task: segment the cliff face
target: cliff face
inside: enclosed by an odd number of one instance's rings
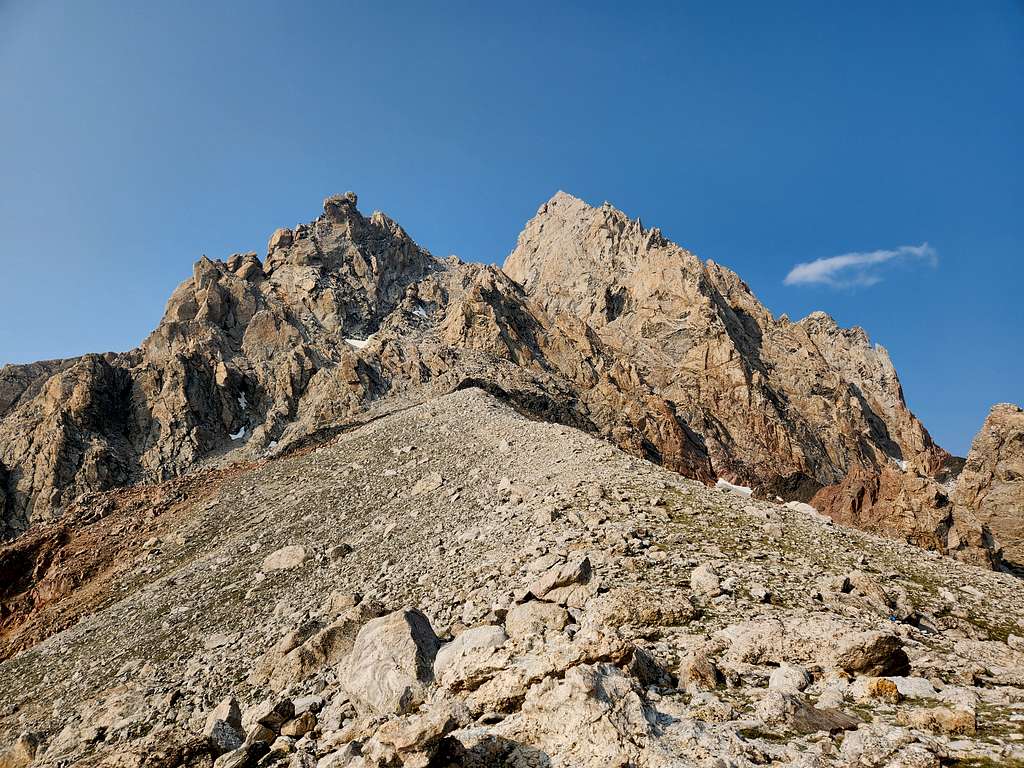
[[[988,526],[1003,549],[1007,559],[1020,566],[1024,566],[1024,409],[1016,405],[1005,403],[993,406],[981,429],[974,439],[964,467],[959,476],[953,497],[959,505],[974,510],[980,520]]]
[[[948,458],[906,406],[898,378],[885,350],[871,344],[862,329],[842,330],[825,313],[815,313],[798,323],[774,318],[736,274],[710,261],[705,262],[610,206],[594,207],[561,192],[543,206],[525,228],[503,268],[547,313],[567,313],[586,321],[606,344],[634,360],[662,395],[681,408],[690,424],[704,437],[716,471],[748,485],[808,497],[818,488],[838,481],[854,468],[878,469],[901,461],[931,472]]]
[[[633,453],[705,482],[720,477],[755,487],[762,497],[806,500],[850,476],[875,477],[898,466],[927,477],[938,476],[951,461],[907,408],[891,360],[861,329],[843,330],[821,312],[796,323],[773,317],[735,273],[697,257],[607,205],[595,208],[560,192],[527,224],[503,269],[436,258],[418,246],[398,224],[379,212],[364,217],[353,193],[326,199],[322,214],[311,223],[273,232],[263,261],[254,253],[196,262],[192,276],[173,292],[161,323],[137,350],[3,368],[0,378],[0,535],[10,538],[99,491],[137,482],[162,480],[226,455],[258,460],[393,410],[468,386],[482,387],[530,416],[586,429]],[[882,508],[870,518],[844,513],[845,495],[829,492],[823,512],[980,562],[992,561],[983,529],[952,541],[949,531],[975,529],[943,514],[921,512],[891,527]]]

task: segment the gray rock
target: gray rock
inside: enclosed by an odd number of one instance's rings
[[[357,635],[351,652],[339,666],[339,679],[343,688],[357,705],[372,713],[381,714],[400,714],[411,711],[423,700],[426,684],[433,680],[433,665],[440,642],[423,613],[414,609],[404,609],[367,622]]]
[[[797,692],[802,691],[810,685],[813,679],[809,672],[801,666],[783,664],[773,670],[770,676],[768,685],[769,689],[787,692]]]
[[[548,631],[561,631],[569,622],[569,614],[566,609],[557,604],[533,600],[514,607],[508,612],[505,621],[505,628],[508,636],[514,640],[521,640],[533,635],[540,635]]]

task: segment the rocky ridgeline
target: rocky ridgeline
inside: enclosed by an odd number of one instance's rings
[[[480,386],[537,418],[585,429],[634,454],[695,479],[751,485],[759,498],[807,501],[833,518],[988,566],[997,566],[1002,539],[1019,555],[1022,442],[989,429],[972,454],[970,479],[953,499],[948,488],[960,464],[935,444],[907,407],[889,356],[859,329],[844,330],[821,312],[797,322],[771,316],[734,272],[704,261],[608,205],[596,208],[560,192],[527,225],[503,269],[436,258],[417,246],[399,225],[379,212],[365,218],[350,193],[326,199],[322,215],[309,224],[274,231],[262,262],[254,252],[215,262],[204,257],[171,297],[161,323],[137,350],[0,369],[0,536],[9,539],[88,503],[88,494],[142,482],[159,482],[201,466],[278,455],[384,413],[469,386]],[[987,524],[998,519],[995,538]]]
[[[0,676],[0,766],[156,766],[350,768],[413,766],[649,766],[855,768],[1024,765],[1024,592],[1011,574],[982,570],[898,541],[839,526],[804,504],[759,501],[689,480],[575,429],[528,418],[480,389],[469,388],[388,415],[289,456],[93,497],[90,509],[103,511],[70,527],[64,519],[39,525],[26,536],[52,537],[50,554],[32,566],[42,583],[79,579],[67,595],[22,584],[21,611],[6,621]],[[12,656],[18,637],[42,625],[52,628]],[[106,558],[99,567],[76,566],[85,550]]]

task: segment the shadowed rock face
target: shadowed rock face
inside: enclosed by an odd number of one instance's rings
[[[980,520],[988,526],[1003,549],[1007,559],[1018,565],[1024,565],[1024,408],[1011,404],[1006,403],[993,406],[983,426],[974,439],[964,467],[958,478],[954,498],[957,503],[974,510]]]
[[[901,539],[925,548],[947,553],[967,562],[992,568],[1000,562],[997,545],[988,529],[970,509],[954,503],[943,486],[930,477],[887,467],[878,472],[857,469],[851,472],[840,483],[821,490],[811,501],[812,506],[825,510],[837,522]]]
[[[481,387],[533,417],[582,428],[689,477],[710,481],[722,477],[757,488],[762,497],[806,500],[854,472],[873,474],[899,465],[932,476],[951,462],[905,405],[898,379],[884,348],[871,345],[862,329],[843,330],[821,312],[796,323],[772,316],[733,272],[697,257],[607,205],[595,208],[560,192],[527,224],[503,269],[436,258],[415,244],[399,225],[379,212],[363,217],[349,193],[325,199],[322,214],[311,223],[273,232],[264,261],[251,252],[217,262],[203,257],[172,295],[160,324],[137,350],[3,368],[0,377],[0,536],[15,537],[35,521],[51,519],[83,494],[141,481],[163,480],[226,454],[251,459],[277,453],[385,412],[466,387]],[[942,551],[976,546],[949,544],[947,515],[923,515],[911,538]],[[878,509],[868,527],[903,537],[908,533]]]

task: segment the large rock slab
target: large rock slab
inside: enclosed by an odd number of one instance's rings
[[[367,622],[357,635],[352,650],[339,666],[339,678],[342,686],[355,703],[362,708],[376,714],[400,714],[410,712],[423,700],[427,686],[433,679],[433,666],[440,643],[427,618],[417,609],[404,609]]]

